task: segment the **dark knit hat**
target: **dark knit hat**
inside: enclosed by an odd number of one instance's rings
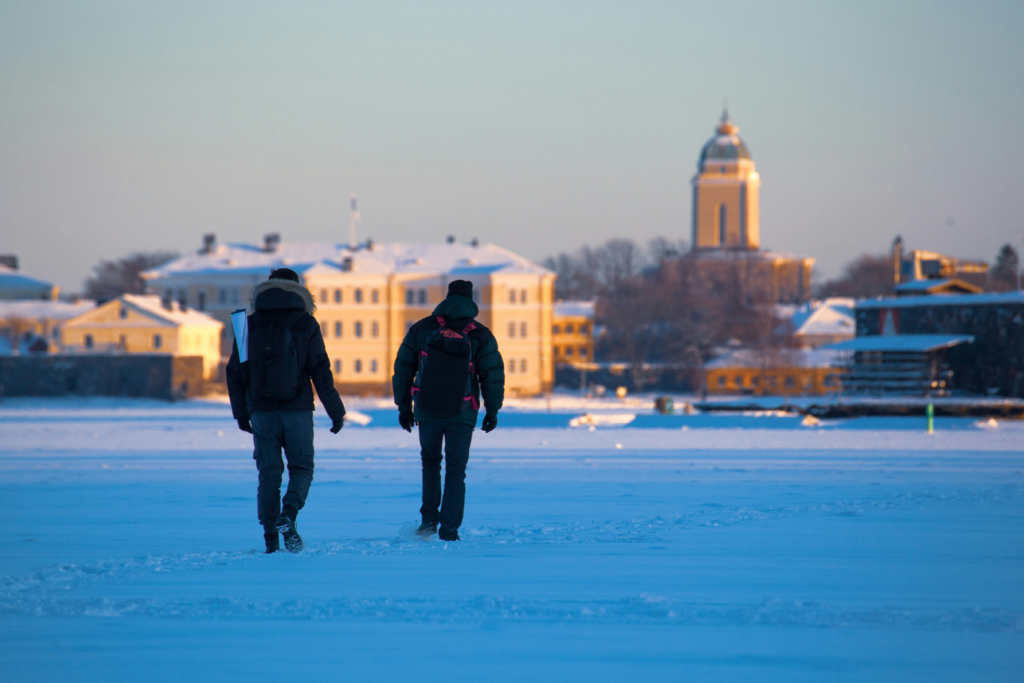
[[[296,272],[288,268],[281,268],[279,269],[272,269],[270,274],[269,279],[276,279],[289,280],[295,282],[300,282],[299,277]]]
[[[472,299],[473,293],[473,286],[470,281],[462,280],[455,280],[449,284],[448,291],[448,296],[458,295]]]

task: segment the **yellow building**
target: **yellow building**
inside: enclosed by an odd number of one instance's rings
[[[767,300],[782,303],[798,303],[809,300],[814,259],[783,253],[761,250],[761,235],[759,219],[759,192],[761,180],[746,144],[738,135],[739,131],[725,110],[715,135],[702,148],[698,164],[698,174],[692,179],[693,191],[691,229],[692,252],[684,259],[685,265],[704,280],[718,280],[727,286],[740,280],[747,292],[756,292]]]
[[[121,296],[67,321],[61,327],[63,352],[80,353],[86,352],[162,353],[184,356],[199,356],[203,358],[203,373],[205,378],[211,378],[221,359],[221,335],[223,323],[201,312],[184,309],[175,301],[165,305],[158,296],[126,295]]]
[[[366,243],[356,246],[316,243],[283,243],[273,236],[262,246],[205,244],[203,249],[143,274],[151,293],[169,301],[179,301],[204,310],[225,322],[224,353],[231,351],[230,312],[248,304],[251,288],[268,277],[272,268],[287,267],[297,272],[316,300],[316,313],[340,393],[390,395],[394,358],[407,330],[444,299],[450,281],[460,279],[474,283],[474,299],[480,308],[479,321],[493,331],[506,364],[506,393],[513,396],[534,395],[551,390],[554,378],[551,343],[554,273],[499,246],[479,243],[397,244]]]
[[[562,364],[592,363],[594,359],[594,329],[595,303],[588,301],[560,301],[555,302],[552,329],[552,342],[554,363]]]
[[[840,370],[833,367],[837,360],[837,353],[824,350],[786,349],[762,352],[746,349],[739,349],[725,354],[705,365],[705,384],[709,394],[794,395],[819,395],[837,390]]]

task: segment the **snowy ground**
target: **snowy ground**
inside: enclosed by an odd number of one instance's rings
[[[0,668],[3,681],[177,681],[181,680],[558,681],[1020,681],[1024,660],[1024,423],[939,419],[931,437],[920,419],[876,418],[802,426],[800,419],[773,414],[666,416],[650,415],[649,401],[578,404],[569,399],[511,405],[496,433],[476,434],[470,469],[463,543],[421,542],[411,535],[420,502],[416,438],[393,427],[394,411],[375,401],[351,402],[370,422],[332,436],[326,416],[317,414],[317,472],[307,507],[298,518],[308,551],[265,556],[255,514],[255,473],[248,436],[238,431],[223,404],[96,400],[10,400],[0,404],[0,492],[6,524],[0,525]],[[638,415],[626,428],[567,426],[580,413]]]

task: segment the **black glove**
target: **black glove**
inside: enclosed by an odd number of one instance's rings
[[[482,430],[484,433],[488,433],[494,430],[497,426],[498,422],[496,413],[487,413],[484,418],[482,422]]]
[[[253,432],[249,419],[238,419],[237,422],[240,430],[252,434]]]
[[[399,422],[401,427],[408,432],[412,433],[412,428],[415,423],[413,410],[410,408],[402,408],[399,413]]]
[[[336,434],[340,432],[344,425],[344,417],[332,420],[332,428],[330,429],[331,433]]]

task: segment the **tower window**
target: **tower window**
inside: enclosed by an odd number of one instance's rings
[[[727,245],[727,208],[724,204],[719,206],[719,244],[723,246]]]

